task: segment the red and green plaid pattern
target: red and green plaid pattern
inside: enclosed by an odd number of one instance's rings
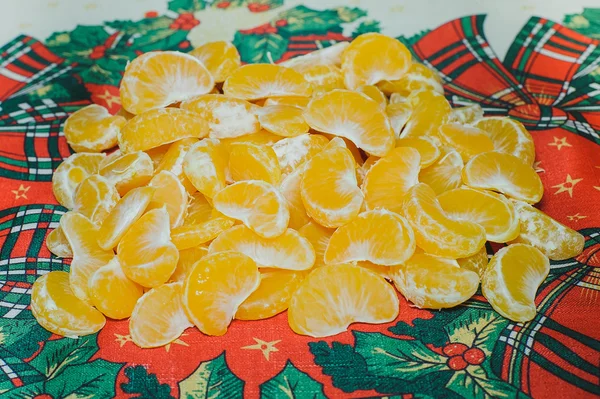
[[[52,98],[34,99],[29,99],[18,97],[14,100],[10,99],[0,104],[0,125],[7,125],[36,123],[40,124],[64,120],[69,114],[90,103],[86,100],[76,101],[56,101]]]

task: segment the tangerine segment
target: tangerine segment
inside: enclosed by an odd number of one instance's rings
[[[214,239],[220,234],[234,225],[234,221],[226,217],[215,217],[205,222],[197,224],[185,224],[176,228],[171,231],[171,240],[178,250],[183,250],[199,246],[199,245],[204,244]]]
[[[318,131],[347,138],[360,148],[372,155],[385,156],[394,146],[394,134],[385,112],[380,109],[378,104],[367,96],[361,93],[345,90],[334,90],[319,97],[314,98],[305,109],[304,117],[309,126]]]
[[[100,225],[120,199],[119,193],[113,184],[103,177],[97,174],[89,177],[82,181],[78,186],[75,192],[74,199],[74,205],[73,210],[80,213],[89,219],[95,224]]]
[[[194,247],[179,251],[179,258],[176,269],[171,277],[170,282],[183,282],[189,274],[194,264],[202,258],[208,254],[208,247],[202,246]]]
[[[408,103],[412,110],[411,115],[402,132],[401,137],[418,137],[427,136],[435,139],[438,138],[438,129],[446,120],[451,110],[451,106],[443,95],[439,93],[431,91],[420,91],[412,93],[408,98]]]
[[[432,165],[420,171],[418,178],[420,182],[428,184],[434,191],[438,195],[446,191],[460,187],[462,184],[462,178],[461,173],[463,169],[464,165],[462,158],[458,152],[453,149],[446,148],[448,149],[443,149],[443,155]]]
[[[326,92],[335,89],[344,89],[344,77],[340,68],[334,65],[313,65],[309,67],[297,68],[294,69],[302,73],[307,82],[312,84],[314,89],[313,94],[317,92]]]
[[[541,180],[535,171],[532,166],[513,155],[497,152],[486,152],[478,155],[472,158],[465,166],[462,172],[462,179],[465,184],[473,188],[488,189],[500,192],[515,199],[524,201],[528,203],[536,203],[540,201],[542,197],[544,189]]]
[[[384,80],[394,80],[399,79],[408,71],[411,64],[411,55],[409,50],[398,40],[378,33],[366,33],[355,38],[342,54],[342,69],[344,76],[346,87],[353,90],[363,85],[372,85]]]
[[[74,203],[73,199],[75,191],[80,182],[92,175],[98,173],[102,160],[107,156],[103,153],[75,153],[70,156],[59,165],[52,176],[52,191],[57,201],[62,205],[69,209],[73,209]]]
[[[97,241],[100,248],[107,250],[111,250],[116,247],[120,240],[131,225],[141,217],[149,204],[154,193],[154,189],[150,187],[141,187],[129,191],[112,209],[108,215],[104,220],[97,233]]]
[[[265,101],[264,106],[283,105],[294,106],[302,109],[306,107],[310,101],[312,97],[296,96],[288,96],[286,97],[270,97]]]
[[[420,154],[416,149],[408,147],[399,147],[394,149],[387,155],[381,158],[369,169],[364,178],[362,189],[364,196],[367,210],[379,208],[384,208],[393,212],[401,212],[401,203],[400,199],[405,195],[409,188],[418,183],[418,177],[420,169]]]
[[[283,137],[276,135],[265,130],[261,129],[259,132],[233,138],[223,139],[222,138],[221,143],[228,149],[232,144],[237,143],[247,143],[261,145],[266,145],[271,146],[282,139]]]
[[[60,258],[72,258],[73,254],[65,235],[59,225],[47,235],[45,242],[48,249],[51,253]]]
[[[314,265],[315,259],[315,252],[309,241],[294,230],[288,228],[283,234],[278,237],[269,239],[261,237],[245,226],[239,225],[231,228],[222,233],[209,245],[209,253],[225,251],[233,251],[240,252],[250,257],[261,267],[265,267],[298,271],[310,269]]]
[[[411,188],[404,198],[403,207],[403,213],[414,231],[417,246],[430,254],[454,259],[474,255],[485,243],[485,229],[478,224],[468,221],[451,219],[444,211],[436,198],[433,190],[425,184],[419,183]]]
[[[424,254],[416,254],[404,264],[394,268],[392,276],[395,285],[402,294],[419,308],[437,309],[454,307],[464,302],[473,296],[479,286],[480,276],[473,271],[461,268],[456,265],[456,261],[442,258],[423,253]]]
[[[153,163],[150,157],[142,151],[125,154],[119,154],[115,156],[108,157],[100,169],[99,173],[115,186],[119,194],[123,195],[132,189],[146,185],[150,180],[154,171],[153,168]]]
[[[399,302],[395,290],[382,277],[375,273],[359,266],[347,264],[324,266],[316,269],[307,276],[292,296],[288,311],[288,321],[293,331],[299,334],[320,337],[330,336],[346,331],[351,323],[359,322],[376,324],[389,322],[395,319],[399,311]]]
[[[242,221],[248,227],[258,235],[265,238],[271,238],[279,236],[286,231],[290,216],[286,199],[277,188],[265,182],[257,180],[249,180],[235,183],[225,188],[215,195],[213,202],[215,209],[228,217]]]
[[[137,301],[143,294],[143,288],[139,285],[128,279],[123,272],[116,256],[106,265],[100,268],[91,276],[88,289],[90,294],[91,303],[106,316],[113,319],[123,319],[131,316]]]
[[[331,237],[327,246],[324,258],[326,264],[334,264],[361,261],[368,261],[378,265],[392,266],[402,263],[412,256],[416,247],[415,236],[407,220],[397,214],[384,209],[378,209],[361,213],[353,220],[347,224],[338,228]]]
[[[188,205],[187,212],[184,220],[184,224],[199,224],[208,221],[212,216],[213,212],[213,208],[206,198],[203,194],[197,192],[192,196]]]
[[[349,42],[339,42],[330,46],[296,57],[281,62],[280,65],[293,69],[300,70],[316,65],[330,65],[341,66],[342,52],[349,46]]]
[[[261,108],[257,111],[258,115],[258,119],[262,128],[272,133],[285,137],[293,137],[308,133],[309,127],[304,118],[302,109],[291,105],[268,105]]]
[[[204,139],[191,146],[184,159],[183,164],[183,171],[187,177],[196,189],[207,197],[211,198],[226,186],[225,174],[228,162],[228,155],[223,145],[216,139]]]
[[[444,92],[441,79],[437,72],[420,63],[413,62],[406,73],[399,79],[390,81],[388,80],[380,82],[377,86],[387,95],[398,94],[404,96],[408,96],[414,92],[421,91],[432,91],[442,94]]]
[[[533,140],[530,134],[526,129],[519,121],[513,120],[508,117],[487,117],[478,120],[474,126],[482,130],[488,134],[493,142],[495,151],[506,153],[513,155],[529,165],[533,165],[535,158],[535,149]]]
[[[366,95],[373,100],[379,104],[380,109],[385,111],[388,104],[388,100],[384,93],[376,86],[372,85],[365,85],[357,88],[357,91]]]
[[[69,116],[66,121],[63,129],[66,140],[75,152],[101,152],[117,145],[117,137],[120,130],[128,121],[122,116],[112,116],[107,109],[102,106],[95,104],[91,104],[78,110]]]
[[[155,209],[165,206],[169,215],[170,227],[174,228],[182,225],[188,204],[188,195],[184,187],[176,175],[168,171],[164,170],[154,176],[150,181],[149,186],[155,189],[152,199],[149,205],[149,209]]]
[[[230,145],[229,161],[228,168],[230,176],[233,181],[254,180],[261,180],[271,184],[278,184],[281,179],[281,169],[275,151],[270,146],[248,143],[234,143]]]
[[[315,250],[316,258],[315,265],[320,266],[325,264],[324,258],[326,250],[332,235],[335,231],[335,229],[329,229],[318,224],[313,221],[308,221],[305,225],[298,229],[298,233],[307,239],[311,244]]]
[[[484,112],[479,104],[472,104],[465,106],[452,109],[448,118],[448,121],[451,122],[463,124],[472,124],[479,120],[483,118]]]
[[[346,224],[357,216],[363,203],[363,195],[357,184],[357,180],[355,168],[356,164],[349,150],[341,147],[325,150],[313,157],[307,165],[301,183],[301,197],[308,215],[320,224],[326,227],[336,227]]]
[[[208,136],[209,132],[209,123],[196,113],[182,109],[169,107],[169,108],[152,110],[136,116],[127,123],[123,128],[119,137],[119,148],[125,153],[137,151],[144,151],[185,138],[202,138]]]
[[[52,271],[39,277],[32,286],[31,299],[31,311],[38,323],[47,330],[53,333],[72,338],[96,333],[104,326],[106,321],[104,316],[90,305],[79,298],[74,294],[70,286],[68,273],[63,271]]]
[[[204,257],[195,264],[186,279],[184,284],[183,305],[190,319],[199,330],[207,335],[218,336],[224,335],[239,307],[260,285],[260,275],[256,263],[249,257],[239,252],[227,251],[223,252],[212,253]]]
[[[477,128],[466,126],[456,123],[448,123],[441,126],[438,131],[442,143],[452,147],[460,154],[464,162],[466,162],[474,156],[481,153],[495,150],[491,140],[485,132]]]
[[[313,134],[305,134],[295,137],[285,138],[272,145],[272,147],[276,154],[282,173],[283,178],[295,170],[299,168],[312,157],[322,151],[328,142],[328,139],[321,135]]]
[[[107,264],[114,256],[112,250],[106,251],[99,247],[96,240],[97,232],[97,227],[87,218],[81,214],[73,212],[68,212],[60,218],[60,226],[65,235],[73,253],[73,259],[70,266],[70,282],[74,295],[80,299],[89,302],[88,283],[91,276],[97,269]]]
[[[312,93],[312,88],[309,82],[306,81],[303,75],[291,69],[279,65],[265,64],[249,64],[241,67],[236,70],[228,77],[223,86],[223,91],[226,96],[248,100],[257,100],[269,97],[278,96],[310,96]]]
[[[297,230],[306,224],[311,220],[307,214],[301,196],[301,185],[303,170],[300,168],[289,174],[282,182],[279,188],[284,197],[286,198],[290,217],[288,225],[289,227]]]
[[[403,130],[411,116],[412,112],[412,108],[409,103],[405,102],[398,103],[391,103],[386,106],[385,111],[390,121],[391,126],[397,141],[402,134]]]
[[[239,99],[229,97],[219,94],[206,94],[186,101],[181,104],[181,108],[199,114],[203,120],[207,120],[210,131],[209,137],[221,139],[237,137],[258,132],[261,128],[257,117],[255,113],[256,106],[249,102]]]
[[[549,272],[549,260],[541,251],[529,245],[523,244],[513,244],[499,250],[492,258],[484,274],[482,281],[482,293],[496,311],[506,318],[516,322],[526,322],[532,320],[536,315],[535,294]]]
[[[488,256],[486,247],[484,246],[475,254],[469,257],[456,259],[459,266],[464,269],[470,270],[475,272],[482,278],[485,271],[488,265]]]
[[[182,301],[183,293],[183,284],[179,282],[162,285],[152,289],[144,294],[138,301],[134,309],[129,322],[129,329],[132,341],[141,348],[150,348],[164,346],[175,340],[182,334],[184,330],[192,326],[184,310]]]
[[[577,256],[583,251],[585,240],[584,236],[578,232],[569,228],[555,220],[541,211],[526,203],[512,200],[517,213],[520,226],[520,233],[512,242],[528,244],[536,248],[552,260],[563,260]]]
[[[432,139],[425,137],[420,138],[402,138],[396,140],[396,147],[410,147],[415,149],[419,152],[420,156],[420,166],[422,169],[430,166],[438,160],[441,155],[441,152],[439,148]]]
[[[188,193],[194,193],[196,190],[184,173],[183,166],[183,162],[186,154],[193,145],[199,141],[195,138],[186,138],[167,145],[168,148],[164,156],[155,168],[155,175],[162,171],[168,171],[174,174],[185,188]]]
[[[153,165],[154,169],[156,170],[166,155],[168,151],[172,144],[165,144],[158,147],[153,148],[145,151],[147,155],[151,158]],[[120,153],[118,149],[115,153],[118,151]],[[190,139],[193,140],[195,139]]]
[[[120,88],[122,106],[128,111],[137,115],[149,110],[163,108],[171,104],[185,100],[195,96],[210,92],[214,86],[214,79],[201,61],[191,55],[173,51],[153,51],[141,55],[128,64],[124,73]]]
[[[120,263],[125,274],[128,278],[145,287],[157,287],[169,280],[176,267],[179,255],[176,247],[170,240],[169,217],[165,207],[148,211],[129,228],[119,243],[117,251]]]
[[[486,232],[486,239],[489,241],[503,243],[515,239],[519,234],[519,218],[512,203],[503,196],[489,191],[472,189],[467,187],[462,187],[441,193],[437,198],[442,208],[450,218],[458,220],[466,220],[474,222],[482,226]]]
[[[288,308],[291,297],[294,292],[305,277],[307,272],[299,272],[286,270],[266,269],[260,273],[260,283],[257,289],[240,305],[235,314],[235,318],[241,320],[259,320],[269,318],[284,311]]]
[[[225,41],[215,41],[206,43],[197,48],[193,49],[189,54],[200,60],[208,70],[216,83],[224,82],[231,73],[241,66],[241,60],[240,55],[237,49],[232,43]]]

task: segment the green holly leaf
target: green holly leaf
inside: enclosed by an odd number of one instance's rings
[[[336,9],[336,10],[341,21],[348,23],[349,22],[353,22],[358,19],[367,15],[366,11],[359,8],[353,7],[355,8],[347,7],[340,7]]]
[[[450,342],[457,342],[462,343],[470,347],[476,347],[481,349],[485,352],[487,356],[491,355],[494,347],[501,333],[509,323],[509,321],[492,310],[472,309],[468,309],[450,323],[444,327]]]
[[[380,24],[378,21],[372,20],[364,20],[366,21],[362,21],[352,34],[353,39],[354,38],[362,34],[368,33],[375,32],[377,33],[381,31]]]
[[[123,32],[128,35],[140,35],[142,36],[152,31],[157,30],[169,29],[169,26],[173,23],[174,19],[166,16],[160,16],[153,18],[145,18],[138,21],[126,20],[118,20],[106,22],[106,25],[112,28]]]
[[[321,10],[314,10],[302,5],[300,5],[283,12],[279,14],[278,18],[287,20],[288,24],[280,29],[281,34],[287,36],[305,33],[318,34],[323,34],[331,31],[336,32],[342,32],[341,24],[348,22],[342,19],[337,9]],[[348,19],[348,16],[343,17]]]
[[[180,399],[196,399],[209,398],[213,399],[220,398],[243,398],[244,382],[231,372],[225,360],[225,351],[221,355],[211,360],[200,363],[197,369],[185,379],[179,382]]]
[[[283,397],[291,399],[309,397],[315,399],[327,398],[323,392],[323,385],[315,380],[307,374],[299,370],[288,360],[283,370],[273,378],[260,385],[261,398],[269,399],[272,398],[281,398]]]
[[[238,49],[242,61],[248,63],[270,63],[279,60],[287,50],[288,40],[279,34],[267,34],[263,35],[253,34],[244,34],[240,32],[236,32],[233,43]]]
[[[17,388],[12,389],[4,393],[0,388],[0,392],[2,392],[2,399],[33,399],[44,392],[43,386],[43,382],[35,382],[37,383],[27,384]]]
[[[188,13],[198,11],[203,9],[207,7],[207,2],[203,0],[170,0],[168,4],[168,9],[175,12],[180,14],[183,13]]]
[[[129,381],[129,382],[121,384],[121,388],[125,393],[137,395],[131,397],[134,399],[173,399],[173,397],[170,393],[172,388],[167,384],[160,384],[155,374],[149,373],[144,366],[138,365],[139,366],[127,367],[124,372]]]
[[[431,319],[415,319],[412,325],[405,322],[399,322],[394,326],[389,328],[389,331],[397,335],[414,337],[418,337],[420,341],[426,344],[432,344],[437,347],[441,347],[448,342],[448,337],[447,333],[444,329],[445,325],[452,322],[464,312],[466,311],[467,307],[456,307],[451,309],[447,309],[442,312],[433,312]]]
[[[19,352],[9,351],[0,346],[0,359],[2,362],[4,367],[0,371],[0,392],[1,392],[15,388],[14,375],[8,375],[9,372],[16,374],[23,383],[27,385],[41,381],[45,378],[41,373],[23,360],[23,356]]]
[[[180,43],[187,39],[188,31],[178,30],[156,30],[147,35],[142,36],[134,40],[132,47],[132,49],[139,50],[143,52],[147,52],[157,50],[180,50],[178,47]]]
[[[90,61],[88,57],[93,47],[103,44],[107,40],[110,35],[102,26],[93,26],[95,25],[86,26],[78,25],[72,32],[64,32],[54,33],[47,39],[46,44],[50,50],[62,57],[66,58],[70,62],[79,62],[83,59]]]
[[[62,373],[66,367],[73,365],[83,365],[97,352],[98,348],[96,340],[96,335],[89,335],[78,339],[64,338],[50,341],[46,341],[41,351],[29,364],[48,378],[53,378]]]
[[[466,398],[481,399],[512,398],[521,398],[528,397],[523,392],[519,391],[516,387],[498,379],[492,378],[488,378],[486,372],[483,368],[475,366],[469,366],[465,369],[460,371],[456,371],[446,386],[449,389]]]
[[[81,398],[98,399],[111,398],[115,396],[115,382],[118,374],[123,364],[110,362],[102,359],[98,359],[91,362],[70,365],[64,368],[60,375],[50,379],[45,384],[44,391],[54,398]]]
[[[585,8],[581,14],[569,14],[565,16],[563,23],[566,26],[585,35],[596,39],[600,39],[600,8]]]
[[[34,354],[39,348],[39,343],[44,341],[52,334],[39,325],[36,320],[32,319],[15,320],[13,319],[0,319],[0,345],[6,350],[19,354],[23,359],[28,358]]]

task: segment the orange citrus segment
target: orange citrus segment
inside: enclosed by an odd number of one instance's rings
[[[237,143],[247,143],[261,145],[267,145],[272,146],[277,142],[283,139],[283,137],[276,135],[265,130],[261,129],[259,132],[233,138],[221,139],[221,143],[228,149],[232,144]]]
[[[389,95],[396,93],[405,96],[409,96],[413,92],[426,90],[443,94],[443,88],[440,76],[434,71],[421,63],[413,62],[406,73],[399,80],[388,80],[380,82],[377,86],[385,93]]]
[[[388,104],[388,99],[380,89],[373,85],[365,85],[357,88],[357,91],[366,95],[373,100],[379,104],[380,109],[385,111]]]
[[[39,277],[33,284],[31,295],[31,310],[38,323],[47,330],[53,333],[72,338],[97,333],[105,324],[105,318],[100,312],[74,295],[69,283],[69,273],[62,271],[52,271]]]
[[[164,156],[157,165],[155,163],[155,175],[162,171],[168,171],[174,174],[185,188],[188,193],[194,193],[196,190],[184,173],[183,168],[183,163],[185,156],[191,147],[193,145],[199,141],[195,138],[186,138],[167,145],[168,148]]]
[[[193,267],[185,281],[183,300],[184,307],[190,319],[198,328],[202,332],[208,335],[219,336],[225,334],[228,326],[231,322],[239,307],[258,287],[260,283],[260,275],[256,263],[249,257],[239,252],[227,251],[208,254],[197,262]]]
[[[424,254],[416,254],[404,264],[394,268],[392,276],[395,285],[402,294],[419,308],[436,309],[454,307],[464,302],[474,295],[478,288],[480,279],[478,274],[472,271],[458,267],[456,261],[442,258],[422,253]]]
[[[153,172],[153,163],[150,157],[144,152],[139,151],[133,153],[123,154],[108,157],[100,169],[99,173],[115,186],[119,194],[123,195],[132,189],[146,185],[151,179]]]
[[[429,254],[446,257],[453,259],[473,255],[485,244],[485,229],[477,224],[469,221],[457,220],[452,219],[444,212],[436,198],[433,190],[425,184],[419,183],[411,188],[404,198],[403,213],[414,231],[417,245]]]
[[[310,96],[312,92],[312,88],[309,82],[306,81],[303,75],[291,69],[279,65],[265,64],[249,64],[241,67],[236,70],[228,77],[223,86],[223,90],[224,94],[230,97],[238,98],[248,100],[256,100],[276,96]]]
[[[474,156],[481,153],[492,151],[494,150],[494,146],[487,134],[480,129],[455,123],[449,123],[441,126],[438,131],[442,143],[452,147],[460,154],[464,162],[466,162]]]
[[[218,139],[204,139],[190,147],[183,161],[183,169],[186,176],[197,190],[208,197],[211,198],[226,186],[226,170],[228,162],[228,155],[224,147]]]
[[[106,108],[96,104],[92,104],[78,110],[69,116],[66,121],[63,129],[66,140],[74,151],[79,152],[89,151],[90,152],[99,152],[114,147],[117,143],[117,137],[120,130],[126,123],[127,121],[124,117],[110,114]]]
[[[203,257],[208,254],[208,247],[202,246],[194,247],[179,251],[179,258],[176,269],[172,275],[170,280],[173,282],[183,282],[186,278],[191,270],[194,264],[198,261]]]
[[[334,264],[361,261],[369,261],[375,264],[391,266],[402,263],[413,255],[416,245],[413,230],[405,219],[397,214],[384,209],[378,209],[361,213],[354,219],[347,224],[338,228],[331,237],[327,246],[324,259],[326,264]]]
[[[456,259],[457,262],[461,268],[473,271],[477,273],[481,278],[486,270],[488,263],[488,256],[486,247],[484,246],[475,254],[469,257]]]
[[[271,97],[265,100],[264,106],[283,105],[294,106],[300,108],[305,108],[311,100],[311,97],[297,96],[288,96],[286,97]]]
[[[394,149],[387,155],[381,158],[369,169],[364,178],[362,189],[367,210],[379,208],[384,208],[393,212],[401,212],[401,199],[405,194],[409,188],[418,183],[418,178],[420,167],[420,154],[416,149],[408,147],[399,147]]]
[[[315,65],[332,65],[341,66],[341,59],[343,51],[349,46],[349,42],[338,42],[328,47],[322,48],[313,52],[286,60],[280,63],[280,65],[290,68],[300,70]]]
[[[144,294],[138,301],[134,309],[129,322],[129,331],[133,342],[140,347],[145,348],[157,347],[166,345],[175,340],[182,334],[185,329],[192,326],[184,310],[182,301],[183,291],[183,284],[179,282],[162,285],[152,289]]]
[[[363,85],[372,85],[384,80],[393,80],[400,79],[408,70],[411,64],[411,55],[409,50],[400,42],[396,39],[377,33],[366,33],[355,38],[342,54],[342,69],[344,76],[346,86],[350,89],[355,89]]]
[[[513,155],[529,165],[533,165],[535,158],[535,151],[533,139],[530,134],[520,122],[506,117],[486,117],[477,121],[474,126],[482,130],[488,134],[493,143],[495,151],[506,153]]]
[[[185,224],[171,230],[171,239],[174,245],[180,250],[192,248],[209,242],[217,237],[221,233],[234,225],[234,221],[226,217],[215,217],[202,223],[194,224]]]
[[[145,151],[147,155],[151,158],[153,165],[154,169],[156,170],[166,155],[168,151],[171,146],[178,142],[171,144],[165,144]],[[189,140],[195,140],[194,138]],[[184,140],[179,140],[182,141]]]
[[[327,145],[328,141],[324,136],[315,134],[304,134],[302,135],[283,139],[272,145],[272,147],[276,154],[282,173],[283,178],[295,170],[298,169],[307,161],[322,150]]]
[[[298,229],[298,233],[308,240],[314,248],[316,257],[315,266],[320,266],[326,263],[324,259],[326,250],[332,235],[336,230],[324,227],[313,221],[308,221],[305,225]]]
[[[271,105],[260,108],[257,112],[259,121],[262,128],[272,133],[285,137],[291,137],[298,136],[309,132],[309,127],[304,118],[302,109],[291,105]]]
[[[312,94],[326,92],[335,89],[344,89],[344,77],[340,68],[334,65],[312,65],[312,66],[300,68],[293,68],[299,71],[303,75],[307,82],[311,83],[314,89]]]
[[[124,109],[136,115],[146,111],[165,107],[171,104],[182,101],[197,95],[208,93],[213,89],[214,83],[213,78],[202,62],[188,54],[172,51],[152,51],[138,57],[127,65],[120,85],[121,102]]]
[[[232,43],[225,41],[215,41],[206,43],[197,48],[193,49],[189,54],[200,60],[208,70],[214,79],[215,82],[224,82],[227,77],[234,71],[241,66],[241,62],[240,55],[237,49]]]
[[[93,153],[77,153],[71,155],[60,164],[55,171],[52,177],[52,188],[54,196],[59,203],[69,209],[73,209],[74,204],[73,199],[76,187],[86,178],[94,174],[98,173],[102,160],[107,156],[103,153],[99,154]]]
[[[425,137],[419,138],[402,138],[396,140],[396,147],[410,147],[415,149],[419,152],[420,156],[420,168],[426,168],[432,165],[435,161],[439,159],[441,152],[439,148],[434,141],[430,139]]]
[[[128,279],[123,272],[116,256],[106,265],[100,268],[91,276],[88,289],[90,295],[91,303],[106,316],[115,319],[123,319],[129,317],[132,313],[137,301],[143,294],[143,288],[139,285]]]
[[[512,242],[528,244],[536,248],[552,260],[563,260],[576,256],[582,252],[585,244],[585,239],[583,235],[551,218],[543,212],[526,203],[512,200],[517,213],[520,226],[520,233]]]
[[[449,116],[448,121],[451,122],[463,124],[472,124],[478,120],[483,118],[484,112],[479,104],[472,104],[465,106],[452,109]]]
[[[155,209],[165,206],[169,215],[170,227],[173,228],[180,226],[183,222],[188,204],[188,194],[178,178],[171,172],[164,170],[155,175],[150,181],[149,186],[155,189],[152,199],[147,209]]]
[[[492,258],[484,274],[482,281],[482,293],[496,311],[506,318],[516,322],[526,322],[532,320],[536,313],[535,297],[537,290],[548,274],[550,269],[548,258],[536,248],[525,244],[513,244],[499,250]]]
[[[240,252],[250,257],[261,267],[265,267],[292,270],[305,270],[309,269],[314,265],[315,259],[315,252],[309,241],[294,230],[288,229],[281,235],[275,238],[266,239],[261,237],[245,226],[239,225],[231,228],[220,234],[209,246],[209,253],[225,251],[235,251]]]
[[[411,116],[412,112],[412,108],[409,103],[404,102],[402,103],[389,103],[385,109],[386,114],[390,120],[390,124],[395,136],[397,141],[402,134],[403,130]]]
[[[56,256],[60,258],[72,258],[73,254],[65,235],[59,225],[46,236],[46,245],[49,251]]]
[[[145,287],[156,287],[168,281],[176,267],[178,259],[178,250],[170,240],[169,217],[165,207],[148,211],[130,227],[120,241],[117,249],[118,257],[125,275],[135,282]]]
[[[286,198],[290,217],[288,225],[291,228],[296,229],[300,228],[310,221],[310,219],[306,212],[301,196],[301,184],[303,172],[303,169],[299,168],[288,175],[282,182],[279,188],[284,197]]]
[[[334,90],[319,97],[314,98],[305,109],[304,117],[309,126],[317,131],[336,135],[347,138],[360,148],[372,155],[381,156],[386,155],[394,146],[394,134],[385,112],[380,109],[378,104],[367,96],[361,93],[344,90]]]
[[[188,205],[187,212],[184,220],[184,224],[198,224],[207,221],[211,218],[213,212],[213,208],[206,198],[203,194],[197,192],[192,196]]]
[[[451,110],[451,106],[443,95],[432,91],[420,91],[412,93],[408,98],[408,103],[412,110],[411,115],[402,132],[401,137],[419,137],[426,136],[434,139],[438,138],[438,129],[446,120]]]
[[[119,138],[119,148],[125,153],[137,151],[144,151],[185,138],[201,138],[206,137],[209,133],[209,129],[208,122],[199,115],[193,112],[183,109],[171,108],[152,110],[136,116],[127,123],[122,129]]]
[[[503,196],[489,191],[472,189],[467,187],[461,187],[441,193],[437,198],[442,208],[450,218],[458,220],[466,220],[474,222],[484,227],[486,234],[486,239],[490,241],[502,243],[515,239],[519,233],[519,220],[513,204]]]
[[[230,148],[228,168],[230,177],[234,182],[246,180],[261,180],[271,184],[278,184],[281,178],[281,169],[275,151],[270,146],[247,143],[232,143]]]
[[[377,274],[364,268],[348,264],[322,266],[316,269],[307,276],[292,296],[288,311],[288,321],[293,331],[299,334],[320,337],[330,336],[346,331],[349,325],[356,322],[369,323],[386,323],[395,319],[399,311],[399,303],[397,295],[393,287]]]
[[[119,193],[113,184],[103,177],[99,175],[92,175],[81,182],[77,187],[74,197],[74,205],[73,210],[83,215],[89,219],[95,224],[100,225],[120,199]]]
[[[532,166],[513,155],[497,152],[486,152],[478,155],[472,158],[465,166],[462,172],[462,179],[465,184],[473,188],[488,189],[500,192],[510,197],[530,203],[536,203],[541,200],[543,193],[543,186],[540,178]]]
[[[257,180],[249,180],[235,183],[222,189],[213,199],[213,205],[216,210],[229,217],[239,220],[261,237],[268,238],[276,237],[284,233],[287,228],[290,217],[286,199],[277,188],[265,182]]]
[[[421,170],[418,177],[420,182],[428,184],[434,191],[438,195],[446,191],[460,187],[462,184],[462,178],[461,173],[463,169],[464,165],[463,161],[459,153],[453,149],[443,149],[443,154],[434,164]]]

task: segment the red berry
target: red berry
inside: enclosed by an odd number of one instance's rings
[[[135,54],[138,56],[143,54],[144,53],[140,50],[135,50]]]
[[[149,11],[144,14],[146,18],[154,18],[158,16],[158,12],[156,11]]]
[[[195,19],[189,22],[193,25],[191,26],[196,26],[200,24],[200,21]]]
[[[468,364],[467,363],[463,357],[459,355],[449,358],[449,359],[447,363],[449,368],[456,371],[465,369],[466,368]]]
[[[47,394],[40,394],[36,396],[35,395],[34,399],[53,399],[53,397],[51,395]]]
[[[269,27],[266,27],[264,32],[268,34],[277,33],[277,28],[272,26],[267,26]]]
[[[182,24],[180,29],[183,30],[189,31],[190,30],[194,27],[193,26],[191,23],[187,22],[186,22]]]
[[[261,6],[260,4],[258,8],[257,6],[257,11],[260,12],[266,11],[270,9],[270,6],[267,4],[262,4]]]
[[[221,2],[217,4],[217,8],[223,8],[221,9],[228,8],[230,6],[231,2],[225,1],[223,2]]]
[[[169,25],[169,28],[172,29],[178,29],[180,28],[180,24],[177,22],[179,21],[175,21]]]
[[[484,352],[481,349],[477,348],[469,348],[463,355],[464,358],[466,362],[472,365],[478,365],[482,363],[486,357]]]
[[[462,343],[451,343],[443,347],[443,353],[447,356],[449,357],[457,355],[462,355],[468,348],[468,346]]]
[[[285,26],[289,25],[288,24],[287,20],[283,19],[282,19],[275,21],[275,25],[280,27]]]
[[[178,19],[181,19],[183,21],[189,21],[193,19],[195,19],[193,14],[191,13],[181,13]]]
[[[260,7],[260,5],[256,3],[249,3],[247,7],[251,12],[257,12]]]
[[[190,42],[186,40],[187,41],[184,41],[179,44],[179,48],[184,49],[189,48],[190,46]]]

